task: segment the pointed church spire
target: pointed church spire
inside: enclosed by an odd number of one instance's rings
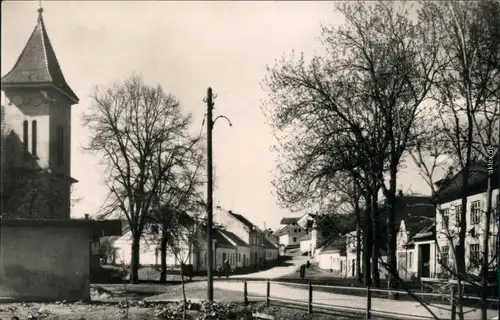
[[[78,103],[79,99],[67,83],[65,79],[48,36],[43,19],[41,1],[39,3],[37,23],[28,41],[11,71],[1,78],[1,84],[3,88],[19,88],[24,87],[47,88],[51,87],[56,89],[70,99],[73,104]]]

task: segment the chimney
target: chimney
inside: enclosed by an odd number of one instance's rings
[[[89,214],[85,214],[84,217],[85,220],[89,220]]]

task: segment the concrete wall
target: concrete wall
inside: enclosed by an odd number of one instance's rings
[[[17,300],[62,300],[73,301],[90,299],[89,278],[89,269],[90,237],[87,229],[74,227],[70,228],[54,227],[11,227],[3,225],[0,230],[1,249],[0,256],[0,298],[11,298]]]

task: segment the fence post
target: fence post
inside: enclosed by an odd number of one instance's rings
[[[243,291],[244,299],[244,304],[247,305],[248,305],[248,298],[247,285],[247,281],[248,280],[244,279],[244,293]]]
[[[270,305],[270,281],[271,280],[267,279],[266,284],[266,305],[268,309]]]
[[[308,313],[311,314],[312,314],[312,310],[313,296],[312,284],[310,280],[308,286],[308,288],[309,297],[308,298]]]
[[[371,286],[369,285],[367,285],[367,296],[366,313],[366,319],[371,319]]]
[[[450,304],[451,308],[450,309],[451,315],[450,319],[452,320],[456,320],[456,313],[455,294],[455,284],[451,284],[450,295]]]

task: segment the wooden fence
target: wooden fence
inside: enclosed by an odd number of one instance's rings
[[[299,305],[306,308],[309,314],[312,314],[314,309],[318,309],[320,312],[325,310],[346,313],[355,313],[359,315],[363,315],[366,319],[370,319],[374,316],[389,319],[411,319],[413,320],[434,319],[429,316],[425,316],[398,314],[393,312],[389,313],[380,311],[372,310],[371,303],[368,303],[368,297],[370,297],[375,293],[386,295],[388,298],[394,295],[408,295],[422,299],[431,298],[443,301],[448,300],[451,305],[455,299],[456,295],[452,288],[447,297],[441,292],[437,293],[433,292],[417,292],[397,290],[381,289],[370,287],[354,287],[312,284],[310,281],[307,283],[301,283],[264,280],[254,280],[242,279],[244,288],[243,293],[245,305],[249,303],[249,299],[254,298],[262,299],[264,295],[254,296],[248,295],[248,283],[262,282],[266,282],[265,299],[268,308],[272,302],[279,302],[287,304]],[[358,308],[335,306],[329,304],[313,302],[313,294],[314,288],[326,290],[328,291],[333,290],[351,291],[360,293],[364,292],[367,298],[366,309],[362,310]],[[271,284],[307,288],[308,292],[308,302],[293,299],[288,299],[273,297],[271,295]],[[482,298],[475,296],[463,296],[464,299],[471,300],[479,300]],[[498,298],[488,298],[489,303],[498,303]]]

